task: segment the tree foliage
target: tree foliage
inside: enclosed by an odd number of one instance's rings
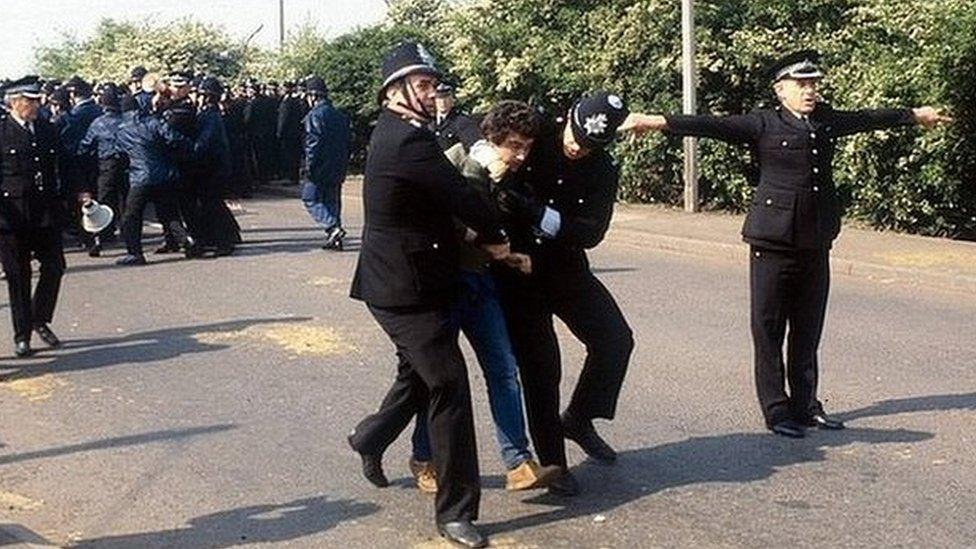
[[[329,39],[309,25],[294,30],[281,52],[260,51],[234,42],[220,30],[187,20],[167,24],[104,22],[93,38],[82,42],[67,36],[62,44],[38,51],[39,66],[45,73],[58,76],[79,73],[100,78],[118,78],[137,62],[158,70],[186,66],[234,78],[245,74],[294,79],[314,72],[326,78],[336,103],[352,115],[360,161],[376,112],[382,53],[403,39],[423,40],[460,86],[460,98],[474,109],[484,109],[501,98],[520,98],[558,113],[578,94],[601,88],[617,90],[636,111],[673,112],[681,109],[681,45],[680,2],[668,0],[389,0],[388,21]],[[849,215],[879,228],[976,238],[976,2],[961,0],[697,0],[699,111],[717,114],[748,112],[774,100],[764,67],[780,54],[809,46],[823,52],[828,73],[822,94],[838,108],[932,105],[946,106],[958,121],[950,128],[931,132],[900,130],[866,134],[841,141],[835,176]],[[615,151],[622,173],[621,199],[676,204],[682,195],[680,142],[656,136],[618,144]],[[738,210],[745,208],[752,192],[746,177],[750,159],[739,149],[708,140],[701,142],[701,182],[705,207]]]

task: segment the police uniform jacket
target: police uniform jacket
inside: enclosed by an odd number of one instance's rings
[[[840,209],[832,174],[832,165],[837,139],[852,134],[914,123],[913,111],[905,109],[839,111],[822,102],[805,121],[784,108],[761,110],[744,115],[722,117],[673,115],[667,117],[669,132],[675,135],[710,137],[750,147],[760,169],[759,182],[742,230],[743,239],[751,245],[780,250],[829,248],[840,231]]]
[[[196,108],[187,97],[169,104],[162,113],[163,118],[169,126],[185,136],[192,139],[196,137],[198,131],[197,124],[197,115]]]
[[[67,173],[61,176],[67,179],[67,188],[71,193],[86,192],[91,192],[95,189],[98,170],[95,158],[80,154],[79,149],[80,145],[92,123],[105,112],[91,99],[86,99],[72,108],[63,128],[61,136],[63,145],[68,154]]]
[[[100,161],[118,157],[123,154],[118,143],[118,130],[122,120],[122,113],[113,111],[108,111],[93,122],[79,145],[78,154],[83,156],[97,157]]]
[[[303,102],[299,97],[288,96],[283,98],[278,108],[278,112],[276,134],[278,140],[283,143],[290,144],[294,144],[297,148],[301,142],[302,122],[304,114]]]
[[[618,171],[607,151],[597,149],[581,159],[571,160],[563,154],[562,123],[559,118],[556,125],[546,125],[522,168],[503,181],[502,185],[511,184],[513,189],[533,198],[542,205],[558,211],[562,221],[554,239],[541,235],[537,227],[510,221],[510,232],[513,250],[531,255],[533,261],[533,271],[536,276],[561,278],[588,271],[589,265],[585,250],[595,247],[603,240],[610,223],[619,183]]]
[[[34,130],[33,134],[19,124],[11,115],[0,115],[0,232],[21,232],[39,228],[60,228],[65,220],[64,212],[58,191],[57,179],[58,159],[61,147],[56,129],[52,124],[39,119],[33,123]]]
[[[406,120],[385,108],[372,134],[366,165],[363,189],[365,214],[362,245],[350,296],[378,307],[408,307],[443,306],[455,298],[459,271],[458,244],[455,237],[455,216],[483,236],[484,242],[504,242],[506,236],[493,209],[473,188],[465,183],[460,173],[451,165],[438,145],[432,132],[418,122]]]
[[[345,177],[349,159],[350,133],[350,125],[348,117],[336,108],[326,99],[320,99],[304,119],[305,144],[304,146],[309,180],[317,185],[335,184]]]
[[[472,116],[461,113],[458,109],[452,109],[444,119],[434,125],[434,133],[442,149],[446,151],[458,143],[462,143],[466,149],[482,138],[478,119]]]
[[[131,187],[146,186],[173,185],[177,180],[180,174],[175,161],[175,155],[186,157],[192,154],[194,143],[176,131],[160,118],[142,111],[132,111],[124,114],[119,129],[118,142],[121,149],[129,158],[129,179]]]
[[[230,178],[232,168],[231,164],[230,147],[224,123],[217,106],[209,105],[200,110],[196,124],[198,131],[194,144],[194,171],[195,183],[200,186],[199,191],[212,194],[220,194]]]

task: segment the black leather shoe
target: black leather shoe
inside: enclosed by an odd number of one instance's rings
[[[33,351],[30,346],[29,342],[25,341],[19,341],[15,343],[15,354],[17,358],[25,358],[29,357],[33,355]]]
[[[389,482],[382,468],[382,455],[369,455],[359,452],[354,445],[352,435],[346,438],[351,448],[361,457],[362,463],[362,471],[364,476],[369,482],[378,487],[383,488],[389,486]]]
[[[770,429],[773,433],[791,438],[805,438],[805,430],[803,426],[793,420],[787,419],[788,420],[781,421],[771,426]]]
[[[577,496],[580,492],[580,487],[574,476],[568,471],[564,471],[560,476],[550,482],[548,488],[548,493],[556,496],[565,497],[570,497]]]
[[[617,457],[616,452],[599,436],[590,420],[577,420],[569,414],[564,412],[561,417],[564,437],[577,443],[589,457],[604,463],[613,463]]]
[[[488,538],[481,533],[470,521],[454,521],[441,524],[437,526],[440,535],[451,542],[464,547],[473,548],[483,548],[488,546]]]
[[[335,227],[327,233],[326,241],[322,248],[325,250],[334,250],[343,251],[343,239],[347,233],[342,227]]]
[[[99,244],[95,244],[88,249],[88,253],[89,257],[93,257],[93,258],[101,256],[102,246]]]
[[[808,419],[807,424],[810,427],[815,427],[827,430],[842,430],[846,428],[842,421],[831,418],[825,414],[821,413],[822,414],[814,414]]]
[[[50,329],[45,323],[34,328],[34,330],[46,344],[53,348],[59,348],[62,344],[58,337]]]

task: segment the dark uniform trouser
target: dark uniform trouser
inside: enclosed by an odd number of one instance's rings
[[[587,355],[567,411],[581,419],[605,418],[613,420],[619,395],[634,345],[632,332],[611,294],[591,272],[562,273],[559,282],[541,282],[536,278],[500,271],[497,276],[508,326],[522,381],[529,430],[541,464],[566,467],[565,445],[560,422],[560,395],[561,365],[559,347],[553,324],[553,315],[559,317],[586,347]]]
[[[44,228],[15,233],[0,233],[0,261],[6,274],[14,332],[14,341],[29,341],[32,329],[37,326],[51,322],[59,293],[61,279],[66,268],[60,229]],[[31,292],[32,273],[31,264],[31,252],[40,261],[40,273],[38,283],[32,299]]]
[[[187,208],[192,207],[196,210],[189,216],[195,219],[195,233],[190,232],[201,245],[223,249],[231,248],[241,241],[240,228],[231,212],[220,195],[212,192],[207,193],[194,195],[192,202],[183,207]]]
[[[752,247],[750,264],[751,320],[755,357],[755,373],[758,396],[767,427],[790,418],[805,422],[811,414],[822,413],[822,405],[816,398],[818,378],[817,354],[825,317],[830,278],[828,249],[780,251]],[[784,369],[782,349],[788,326],[789,330],[787,345],[787,361]],[[785,391],[785,383],[789,385],[789,397]]]
[[[298,183],[300,176],[300,170],[302,155],[302,146],[300,140],[288,139],[279,140],[279,156],[281,164],[280,170],[282,178],[294,183]]]
[[[97,201],[112,208],[115,214],[112,223],[99,235],[103,236],[112,234],[123,216],[122,206],[124,206],[127,189],[127,160],[123,157],[114,157],[99,160],[99,174],[97,182]]]
[[[458,328],[451,320],[448,307],[429,309],[402,308],[389,309],[370,306],[369,310],[396,346],[399,361],[397,376],[378,412],[363,419],[355,429],[351,441],[358,453],[380,456],[405,428],[420,409],[428,408],[428,422],[438,489],[435,502],[437,523],[477,519],[480,496],[480,481],[470,393],[465,363],[458,344]]]
[[[143,217],[145,208],[148,202],[152,202],[156,212],[157,218],[176,245],[186,245],[188,241],[188,235],[180,220],[175,187],[167,185],[157,186],[141,186],[134,186],[129,190],[126,203],[122,229],[128,252],[133,255],[142,255],[143,251],[141,242],[143,226]]]

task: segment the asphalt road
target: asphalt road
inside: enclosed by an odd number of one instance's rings
[[[432,499],[409,486],[407,436],[391,448],[384,461],[395,486],[379,491],[363,480],[343,437],[358,419],[377,406],[395,371],[392,347],[361,304],[347,298],[356,249],[340,253],[319,250],[321,237],[295,199],[267,198],[250,201],[240,220],[248,243],[234,257],[193,261],[151,255],[149,267],[122,269],[111,264],[118,248],[97,260],[73,250],[54,327],[67,346],[26,361],[14,361],[6,300],[0,301],[0,418],[0,545],[19,542],[94,547],[226,547],[253,543],[297,547],[442,547],[432,528]],[[591,255],[597,273],[617,297],[635,332],[637,345],[615,421],[597,426],[622,453],[615,467],[592,465],[570,444],[570,460],[585,492],[574,500],[550,499],[540,493],[507,493],[488,412],[482,375],[470,359],[484,490],[481,523],[499,547],[976,547],[976,392],[976,297],[836,276],[822,351],[822,396],[829,411],[848,419],[848,431],[815,433],[800,442],[768,435],[763,429],[752,385],[746,268],[744,264],[644,250],[632,239],[611,238]],[[562,329],[566,395],[579,370],[583,349]],[[359,201],[346,201],[350,233],[360,232]]]

